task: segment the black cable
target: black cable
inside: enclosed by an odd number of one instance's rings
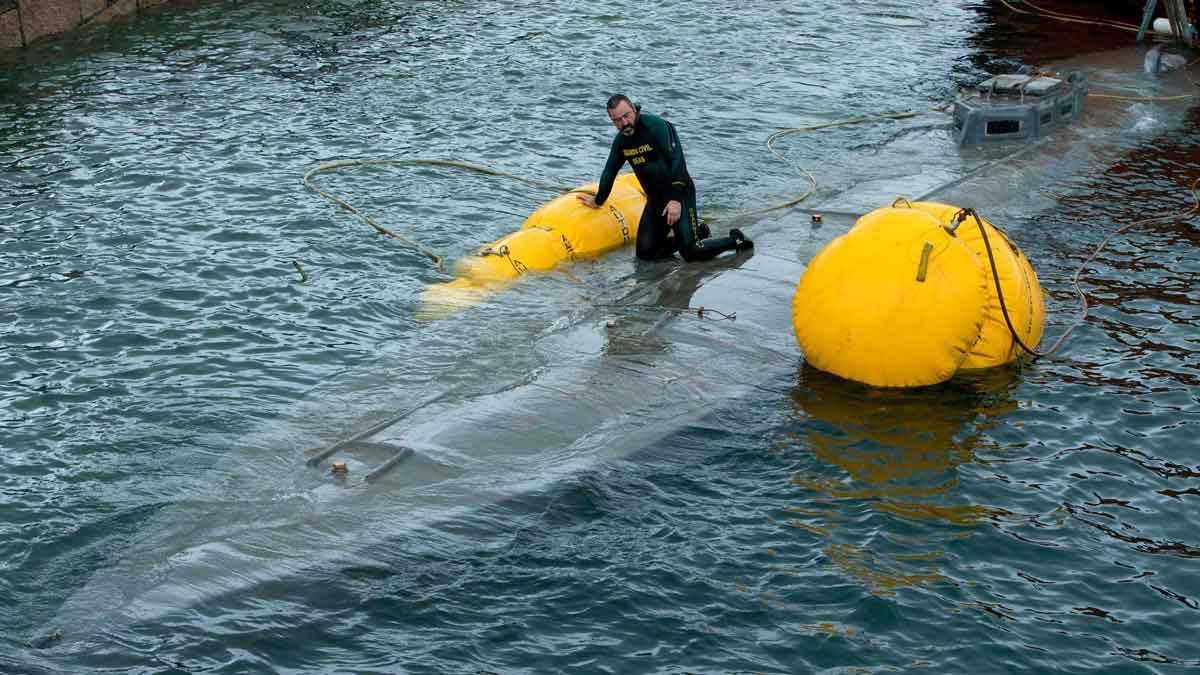
[[[1023,342],[1012,323],[1007,309],[1000,282],[996,263],[986,228],[978,214],[972,208],[967,208],[960,212],[965,220],[966,215],[972,216],[975,220],[983,239],[988,257],[994,283],[1003,316],[1013,339],[1019,346],[1036,360],[1046,355],[1033,350]]]

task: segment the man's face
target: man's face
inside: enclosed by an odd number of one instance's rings
[[[625,136],[633,136],[635,129],[635,125],[637,118],[637,111],[627,101],[620,101],[616,107],[608,110],[609,117],[615,127]]]

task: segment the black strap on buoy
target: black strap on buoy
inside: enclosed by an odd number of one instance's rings
[[[945,228],[952,236],[959,225],[969,217],[973,217],[981,233],[988,257],[993,279],[999,302],[1005,322],[1015,343],[1036,360],[1046,355],[1032,349],[1023,342],[1012,323],[1003,294],[998,274],[997,266],[987,232],[982,220],[975,210],[971,208],[965,208],[956,213],[952,220],[952,227]]]

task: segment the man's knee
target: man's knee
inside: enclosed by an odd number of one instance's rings
[[[637,252],[637,258],[645,260],[661,260],[673,257],[675,250],[672,240],[669,239],[659,243],[656,247],[640,248]]]
[[[636,258],[643,260],[660,260],[672,257],[674,252],[673,241],[668,239],[650,242],[639,240],[636,249]]]

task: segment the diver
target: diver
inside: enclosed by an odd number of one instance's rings
[[[621,166],[628,160],[647,196],[647,203],[640,220],[636,243],[636,257],[646,260],[658,260],[671,257],[677,249],[687,262],[707,260],[729,250],[745,251],[753,248],[753,244],[739,229],[731,229],[728,237],[710,238],[707,226],[697,221],[695,187],[688,173],[683,152],[674,126],[659,116],[643,112],[624,94],[615,94],[608,99],[606,106],[610,120],[618,130],[602,173],[597,194],[579,194],[578,199],[589,208],[600,208],[608,196]]]

